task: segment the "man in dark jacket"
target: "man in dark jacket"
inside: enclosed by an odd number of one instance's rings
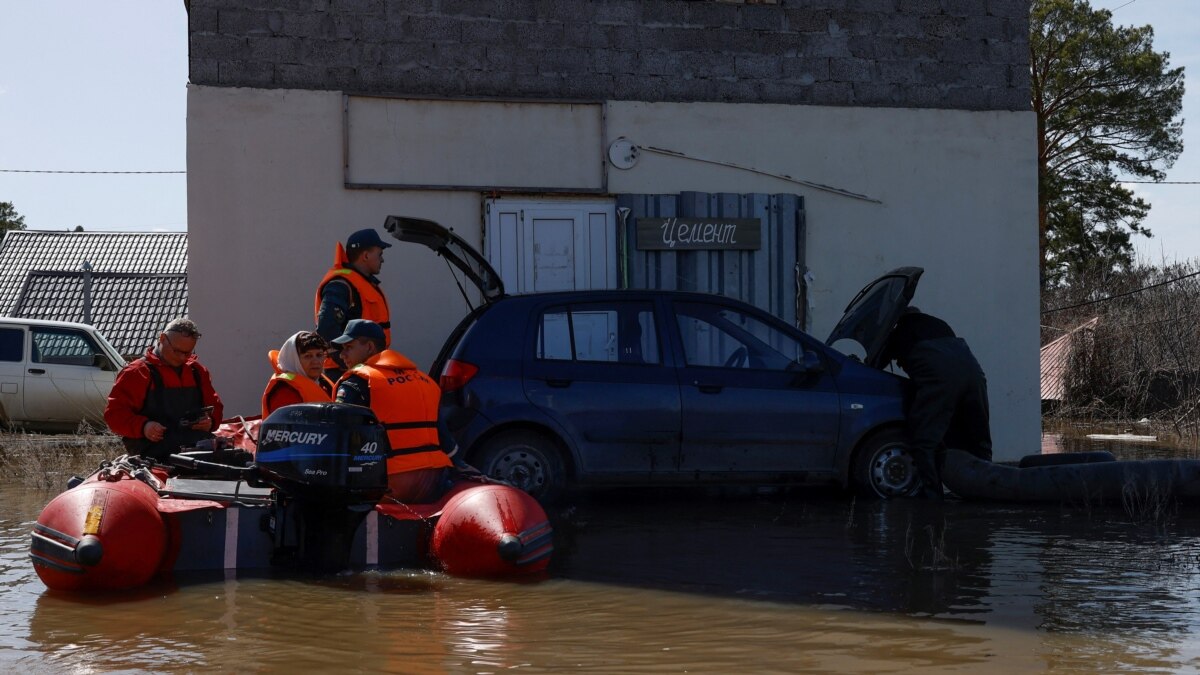
[[[992,456],[986,376],[964,340],[958,338],[947,323],[910,306],[893,329],[884,352],[883,364],[895,360],[908,375],[914,387],[907,408],[908,430],[915,467],[921,480],[924,496],[938,498],[943,494],[937,458],[940,451],[949,446],[968,451],[989,462]]]
[[[195,359],[194,349],[201,335],[192,320],[176,319],[170,322],[144,356],[126,365],[117,376],[107,402],[104,417],[111,430],[122,438],[129,452],[159,459],[202,440],[211,438],[222,418],[223,405],[212,384],[209,371]]]
[[[316,332],[329,342],[341,336],[349,321],[357,319],[371,320],[383,328],[385,336],[384,349],[391,344],[389,309],[377,276],[382,269],[384,250],[392,245],[383,241],[375,230],[369,228],[354,232],[348,237],[344,248],[340,242],[336,245],[333,265],[320,282],[316,291],[314,311]],[[335,354],[326,362],[326,375],[335,382],[349,365],[341,362],[340,356]]]

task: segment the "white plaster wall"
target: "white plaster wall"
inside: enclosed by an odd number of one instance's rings
[[[480,195],[473,193],[344,190],[342,164],[342,98],[340,93],[203,87],[190,85],[188,95],[189,312],[204,335],[198,346],[199,357],[209,368],[229,414],[258,414],[262,390],[272,372],[266,354],[297,330],[312,330],[314,289],[332,262],[335,243],[359,228],[374,227],[386,238],[382,223],[389,213],[431,218],[451,227],[477,246],[481,237]],[[444,261],[425,248],[397,243],[385,252],[381,279],[392,313],[393,347],[427,369],[449,332],[468,311]]]
[[[880,273],[905,264],[927,269],[914,303],[945,318],[971,344],[989,377],[997,459],[1011,459],[1036,451],[1039,431],[1034,119],[1031,113],[832,108],[804,106],[611,102],[594,142],[625,136],[637,143],[788,175],[869,195],[883,204],[858,201],[738,169],[645,153],[631,171],[609,170],[609,192],[670,193],[686,190],[797,193],[806,197],[809,266],[814,275],[812,333],[824,337],[856,290]],[[453,226],[469,242],[480,245],[482,216],[478,192],[345,191],[342,167],[342,96],[331,92],[191,87],[188,106],[189,272],[191,313],[206,334],[199,348],[232,412],[252,413],[270,370],[264,354],[296,330],[311,328],[313,288],[329,264],[333,242],[359,227],[380,227],[388,212],[425,217]],[[382,277],[392,308],[396,347],[426,367],[466,308],[443,263],[424,249],[399,245],[388,250]],[[437,164],[438,175],[453,175],[453,168],[432,142],[409,149]]]
[[[947,320],[969,343],[988,376],[995,458],[1012,459],[1038,451],[1040,429],[1035,124],[1033,113],[721,104],[700,105],[632,103],[609,103],[607,138],[627,137],[636,144],[673,150],[848,190],[880,200],[882,205],[859,201],[742,170],[644,152],[633,170],[609,170],[609,189],[612,193],[699,191],[794,193],[805,196],[808,265],[813,274],[811,332],[823,339],[839,319],[846,304],[861,287],[885,271],[908,264],[926,269],[912,304]]]
[[[602,181],[603,163],[601,144],[595,141],[602,129],[601,104],[568,105],[530,102],[435,101],[352,96],[348,98],[348,183],[378,185],[508,187],[581,190],[598,188]],[[438,161],[431,161],[425,152],[413,152],[414,147],[433,152]],[[573,157],[571,162],[547,161],[555,157]]]

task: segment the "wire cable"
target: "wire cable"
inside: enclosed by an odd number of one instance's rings
[[[1200,181],[1154,181],[1132,180],[1117,180],[1118,183],[1150,184],[1190,185],[1196,185],[1200,184]]]
[[[1200,271],[1179,277],[1107,297],[1042,311],[1041,314],[1044,315],[1105,302],[1139,293],[1143,291],[1171,284],[1192,277],[1200,276]]]
[[[9,169],[0,169],[0,173],[52,174],[186,174],[186,171],[90,171],[68,170],[31,170]]]

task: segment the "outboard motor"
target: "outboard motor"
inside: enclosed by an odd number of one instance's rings
[[[355,533],[363,520],[388,490],[386,459],[390,449],[385,430],[369,408],[341,403],[305,403],[281,407],[261,423],[255,463],[259,479],[276,488],[276,507],[267,525],[274,538],[275,562],[323,571],[342,569],[347,565]]]

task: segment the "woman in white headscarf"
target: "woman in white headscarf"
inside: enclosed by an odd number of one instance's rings
[[[264,419],[273,411],[286,405],[305,402],[332,402],[333,383],[323,375],[323,367],[330,345],[316,332],[301,331],[288,338],[280,349],[269,352],[269,357],[275,372],[265,388],[262,399],[262,415]]]

